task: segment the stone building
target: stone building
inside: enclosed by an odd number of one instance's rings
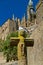
[[[16,26],[21,24],[16,24],[16,22],[20,22],[20,20],[19,19],[15,20],[14,19],[14,15],[12,19],[8,19],[1,27],[0,25],[0,39],[5,40],[6,40],[7,35],[11,33],[16,31],[18,27],[19,26]]]
[[[38,23],[42,21],[43,21],[43,0],[39,0],[39,2],[36,7],[36,13],[34,9],[32,0],[29,0],[29,2],[27,8],[27,19],[25,15],[23,17],[21,21],[19,20],[21,19],[16,18],[15,20],[14,18],[14,14],[12,19],[8,19],[0,28],[0,39],[6,39],[7,35],[12,32],[18,30],[19,26],[25,27],[26,28]]]
[[[39,0],[39,2],[37,6],[36,5],[36,10],[37,16],[36,17],[38,18],[36,18],[38,26],[32,33],[33,34],[31,34],[29,39],[34,39],[34,46],[32,47],[27,47],[27,65],[43,65],[43,0]]]
[[[21,26],[23,27],[27,27],[27,24],[25,14],[24,15],[23,19],[22,17]]]
[[[5,40],[8,34],[15,31],[16,29],[15,28],[15,24],[13,20],[8,19],[0,28],[0,39]]]
[[[17,16],[14,20],[14,14],[12,18],[13,19],[8,19],[0,28],[0,39],[5,40],[8,34],[17,30],[18,30],[19,26],[25,27],[29,27],[30,24],[29,23],[32,23],[33,19],[35,22],[34,17],[34,13],[33,2],[31,1],[29,1],[29,4],[27,10],[27,19],[26,21],[26,16],[24,15],[20,23],[20,19],[17,18]],[[32,11],[32,12],[31,13],[31,11]],[[30,18],[30,19],[29,20],[29,18]],[[30,21],[31,19],[31,22]]]
[[[36,12],[33,6],[33,2],[34,1],[30,0],[29,1],[27,8],[27,20],[25,16],[22,18],[21,25],[25,27],[25,26],[28,27],[33,25],[36,24],[41,23],[39,22],[43,21],[43,0],[39,0],[38,4],[36,6]],[[25,22],[24,23],[24,21],[25,21]]]

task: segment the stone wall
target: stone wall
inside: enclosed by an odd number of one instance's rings
[[[5,23],[1,26],[0,33],[0,39],[4,40],[5,38],[6,40],[6,37],[9,32],[9,21],[5,21],[7,22]]]
[[[27,47],[27,59],[28,65],[43,65],[43,21],[41,22],[40,23],[37,28],[33,31],[31,37],[30,35],[30,39],[34,39],[34,46],[32,47]]]
[[[0,27],[0,39],[5,40],[8,34],[14,31],[16,31],[16,26],[14,21],[9,19]]]

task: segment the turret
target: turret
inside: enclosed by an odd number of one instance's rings
[[[28,5],[27,12],[27,20],[31,22],[33,21],[35,15],[35,11],[33,6],[33,2],[34,1],[30,0]]]
[[[25,14],[24,15],[21,22],[21,26],[26,27],[27,27],[26,17]]]
[[[14,15],[13,13],[12,20],[14,20]]]

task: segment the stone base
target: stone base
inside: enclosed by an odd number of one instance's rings
[[[26,61],[27,60],[23,59],[18,61],[18,65],[26,65]]]

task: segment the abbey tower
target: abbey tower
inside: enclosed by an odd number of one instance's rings
[[[30,0],[29,1],[27,8],[27,24],[28,22],[27,26],[29,26],[31,24],[35,23],[35,21],[36,15],[35,10],[33,6],[33,2],[34,1]]]

